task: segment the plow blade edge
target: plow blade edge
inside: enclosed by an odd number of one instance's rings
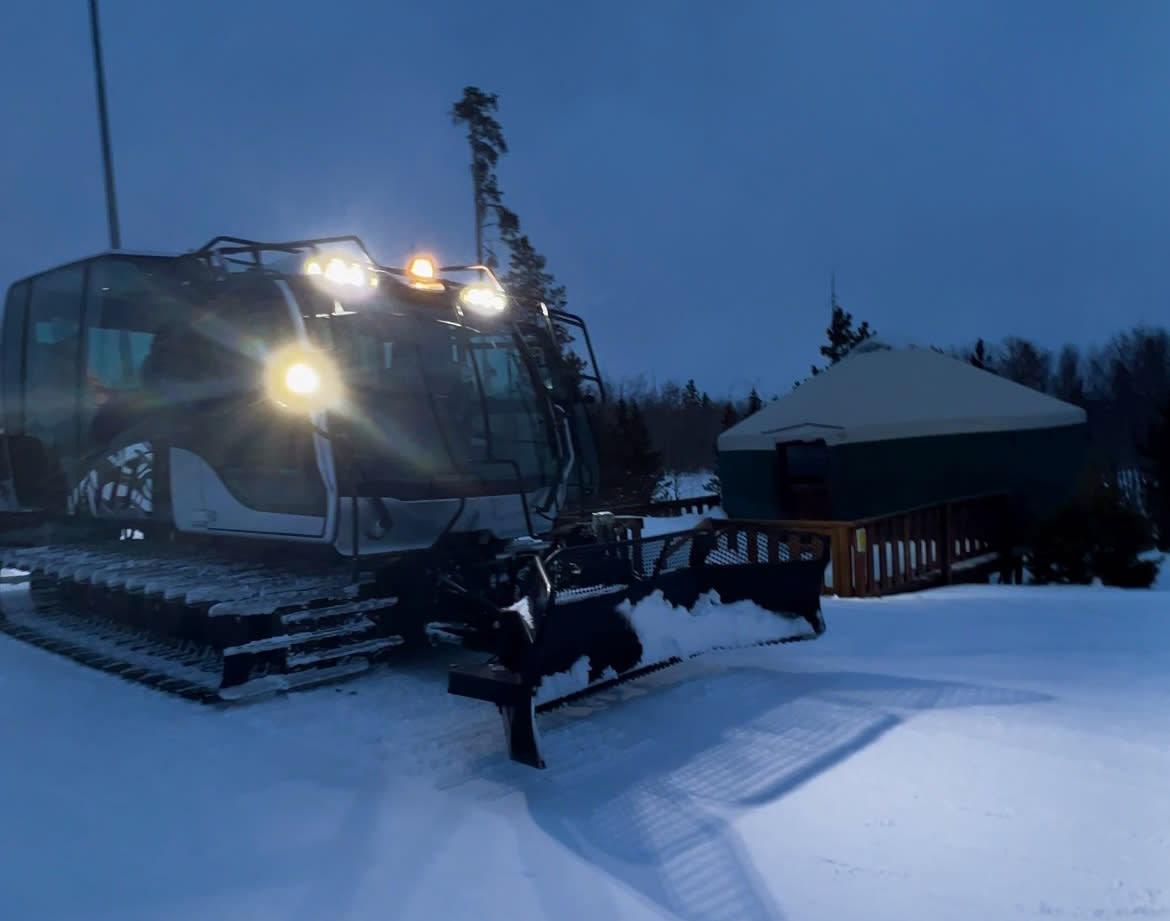
[[[448,692],[494,703],[502,713],[511,759],[537,767],[544,767],[535,720],[536,713],[706,651],[813,639],[825,631],[820,602],[829,555],[829,541],[820,535],[748,522],[708,521],[692,530],[644,538],[621,539],[564,548],[534,563],[526,602],[499,612],[499,647],[493,660],[474,666],[450,666]],[[646,614],[637,606],[659,592],[663,603],[645,605]]]

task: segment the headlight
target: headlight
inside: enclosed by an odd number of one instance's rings
[[[459,297],[460,304],[468,310],[483,315],[498,315],[506,309],[507,299],[504,292],[491,284],[482,282],[467,284],[460,292]]]
[[[307,396],[319,392],[321,385],[321,377],[317,370],[311,365],[305,362],[298,361],[288,367],[285,372],[284,379],[285,386],[290,393]]]
[[[306,260],[303,267],[304,274],[337,286],[356,288],[376,287],[379,279],[368,267],[357,261],[348,260],[338,256],[315,256]]]
[[[326,410],[336,407],[340,401],[341,389],[339,377],[331,361],[323,353],[315,352],[298,344],[293,344],[277,350],[269,357],[265,371],[265,390],[276,403],[289,409],[308,412]]]

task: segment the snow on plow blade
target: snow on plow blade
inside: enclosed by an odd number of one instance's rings
[[[535,563],[527,600],[500,613],[500,645],[494,660],[475,666],[450,666],[448,692],[497,704],[503,717],[511,759],[544,768],[535,721],[537,711],[712,649],[769,644],[816,638],[824,631],[820,602],[830,543],[820,535],[757,523],[707,520],[696,529],[647,538],[615,539],[564,548]],[[662,602],[640,605],[659,592]]]

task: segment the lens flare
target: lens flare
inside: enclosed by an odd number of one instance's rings
[[[482,315],[496,315],[501,313],[506,309],[507,303],[506,295],[499,289],[487,283],[471,283],[462,289],[459,296],[460,303],[469,310]]]
[[[306,396],[319,392],[321,385],[321,378],[316,369],[306,362],[295,362],[286,369],[284,379],[286,388],[291,392],[302,396]]]
[[[343,401],[341,380],[336,368],[327,355],[297,343],[291,343],[273,351],[266,361],[264,384],[269,397],[278,405],[294,411],[314,412],[338,409]]]

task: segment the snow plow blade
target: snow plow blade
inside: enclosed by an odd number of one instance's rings
[[[502,715],[511,759],[535,767],[545,767],[534,716],[583,696],[708,651],[813,639],[825,631],[820,602],[830,546],[825,536],[760,523],[708,520],[695,529],[646,538],[613,539],[561,549],[542,560],[535,558],[527,601],[499,612],[499,646],[493,660],[474,666],[451,665],[448,675],[449,693],[495,703]],[[660,592],[667,617],[643,616],[633,606]],[[734,606],[735,602],[751,602],[759,608]]]

